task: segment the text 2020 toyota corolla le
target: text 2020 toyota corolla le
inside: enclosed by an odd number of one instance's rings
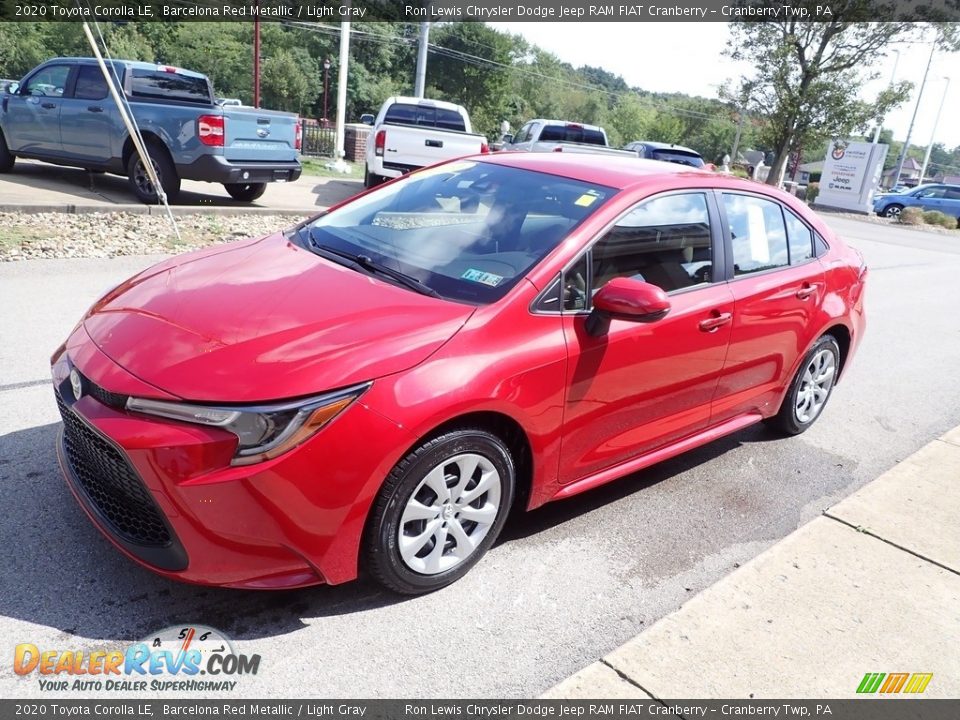
[[[444,586],[465,574],[494,542],[512,506],[531,508],[587,490],[762,420],[788,435],[803,432],[820,414],[863,334],[865,264],[799,201],[764,185],[639,159],[512,153],[457,161],[422,171],[371,191],[291,231],[171,258],[126,281],[95,304],[52,359],[56,397],[64,420],[59,459],[71,489],[96,526],[124,553],[162,575],[194,582],[246,588],[279,588],[348,581],[364,570],[397,592],[418,593]]]

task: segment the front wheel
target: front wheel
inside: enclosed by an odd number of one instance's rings
[[[11,153],[2,132],[0,132],[0,173],[9,173],[13,168],[15,163],[16,157],[13,153]]]
[[[794,377],[777,415],[768,419],[767,423],[776,430],[786,435],[797,435],[807,430],[821,414],[833,390],[839,369],[840,353],[836,339],[831,335],[824,335],[814,345],[807,354]]]
[[[388,476],[373,508],[365,539],[367,566],[376,580],[398,593],[414,595],[433,591],[453,583],[472,568],[495,541],[505,522],[513,500],[515,484],[515,466],[509,450],[500,438],[480,428],[466,428],[448,432],[425,443],[402,459]]]
[[[228,184],[223,184],[226,190],[235,200],[246,202],[251,202],[257,199],[263,195],[267,187],[267,183],[232,183]]]
[[[904,206],[897,204],[892,204],[885,208],[883,215],[885,217],[895,219],[899,219]]]

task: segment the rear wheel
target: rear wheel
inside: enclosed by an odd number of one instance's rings
[[[821,414],[833,390],[839,369],[840,357],[839,347],[834,337],[828,334],[821,337],[808,352],[793,379],[777,415],[766,420],[769,426],[786,435],[797,435],[808,429]]]
[[[883,215],[889,218],[898,219],[900,216],[904,206],[897,204],[891,204],[884,209]]]
[[[147,152],[169,202],[173,203],[180,189],[181,181],[174,165],[165,147],[154,141],[146,142]],[[145,167],[138,153],[134,151],[127,163],[128,178],[130,186],[139,199],[144,203],[153,204],[158,202],[158,196]]]
[[[509,450],[497,436],[478,428],[465,428],[448,432],[425,443],[401,460],[389,475],[372,510],[365,540],[367,566],[377,581],[401,594],[423,594],[449,585],[467,573],[482,557],[499,535],[512,504],[515,485],[515,466]]]
[[[4,136],[2,132],[0,132],[0,173],[8,173],[13,169],[15,162],[16,156],[10,152]]]
[[[364,185],[367,188],[372,188],[381,184],[385,180],[381,176],[371,173],[368,167],[365,166]]]
[[[226,190],[235,200],[246,202],[251,202],[257,199],[263,195],[267,187],[267,183],[233,183],[229,184],[223,184]]]

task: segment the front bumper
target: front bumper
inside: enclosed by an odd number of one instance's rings
[[[272,163],[231,161],[220,155],[202,155],[190,164],[177,164],[177,171],[181,178],[186,179],[228,184],[241,183],[261,183],[295,181],[301,176],[302,168],[298,161]]]
[[[236,437],[223,430],[145,416],[120,409],[113,400],[141,382],[130,376],[129,386],[122,381],[122,370],[86,340],[81,349],[68,349],[87,333],[81,327],[73,334],[67,350],[54,359],[52,373],[64,424],[58,452],[67,483],[87,515],[108,539],[127,556],[163,576],[199,584],[258,589],[278,589],[347,581],[357,577],[359,549],[368,512],[385,475],[413,440],[409,433],[357,401],[306,443],[274,459],[253,466],[230,466]],[[76,366],[92,392],[74,398],[69,379],[70,366]],[[97,446],[87,458],[76,450],[77,433],[87,433],[87,440]],[[95,383],[110,379],[109,390]]]

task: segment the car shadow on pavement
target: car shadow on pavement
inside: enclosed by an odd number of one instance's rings
[[[345,179],[330,179],[315,183],[310,190],[316,197],[313,205],[324,208],[335,205],[348,199],[361,192],[365,189],[361,181],[343,178]],[[315,178],[305,175],[301,181],[305,180],[309,181]]]
[[[774,441],[782,438],[762,424],[756,424],[670,459],[659,463],[568,499],[549,503],[528,513],[517,513],[506,526],[498,541],[500,543],[529,537],[642,491],[670,478],[707,463],[744,444]]]
[[[81,637],[127,641],[138,640],[163,627],[183,623],[200,623],[212,626],[239,640],[293,633],[304,628],[314,618],[355,613],[393,604],[404,599],[363,581],[337,586],[324,586],[286,591],[248,591],[212,588],[181,583],[159,577],[122,556],[89,521],[72,496],[60,474],[55,448],[60,423],[53,423],[0,436],[0,504],[4,519],[0,524],[0,576],[5,584],[0,596],[0,616],[54,628]]]

